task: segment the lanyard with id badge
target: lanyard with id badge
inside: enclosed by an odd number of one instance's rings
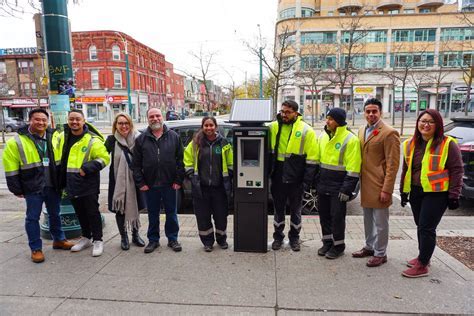
[[[40,146],[39,144],[35,142],[37,148],[41,159],[42,159],[42,165],[45,167],[49,167],[49,165],[50,161],[48,156],[47,155],[47,141],[45,140],[41,140],[41,142],[43,146]]]

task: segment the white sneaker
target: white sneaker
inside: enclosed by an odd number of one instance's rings
[[[94,257],[101,256],[103,252],[103,241],[94,241],[93,243],[93,247],[92,256]]]
[[[81,237],[81,238],[71,249],[72,252],[77,252],[92,246],[92,242],[90,239],[83,237]]]

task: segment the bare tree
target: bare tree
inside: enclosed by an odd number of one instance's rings
[[[244,44],[253,55],[260,59],[270,75],[274,79],[273,94],[273,112],[276,114],[279,90],[281,88],[287,84],[286,80],[290,79],[293,75],[293,71],[296,64],[298,62],[293,47],[293,41],[295,34],[294,28],[290,28],[290,25],[285,25],[278,28],[273,47],[269,48],[267,43],[258,38],[258,42],[252,43],[244,41]]]
[[[203,46],[201,44],[199,51],[195,52],[192,51],[188,53],[196,60],[198,64],[197,68],[199,73],[198,75],[186,72],[187,75],[192,77],[197,78],[203,82],[205,88],[206,100],[207,111],[212,115],[211,102],[210,97],[209,84],[209,80],[211,76],[210,69],[213,64],[213,59],[217,53],[215,52],[211,52],[203,50]]]
[[[426,72],[417,72],[413,71],[409,73],[409,77],[408,79],[411,84],[415,87],[417,93],[416,112],[416,117],[418,117],[420,109],[421,97],[421,93],[424,88],[426,88],[431,81],[431,79],[430,75]]]

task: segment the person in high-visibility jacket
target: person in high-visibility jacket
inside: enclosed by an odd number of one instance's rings
[[[228,206],[228,199],[231,193],[231,188],[233,164],[233,154],[232,145],[221,135],[217,132],[217,120],[213,117],[203,117],[201,125],[201,130],[197,132],[193,139],[187,146],[184,152],[184,164],[187,177],[191,179],[192,189],[193,205],[198,227],[199,236],[204,246],[205,252],[212,252],[214,241],[223,249],[228,249],[226,230],[227,226]],[[215,231],[212,222],[211,217],[214,217]]]
[[[104,139],[100,132],[93,126],[85,122],[84,116],[81,110],[71,110],[68,115],[68,121],[64,131],[59,138],[58,149],[62,152],[61,161],[60,185],[65,190],[74,208],[80,224],[82,232],[82,236],[78,243],[71,248],[72,252],[80,251],[93,245],[92,256],[100,256],[103,252],[102,229],[102,222],[99,210],[99,204],[98,199],[100,191],[100,170],[104,168],[109,162],[110,158],[104,144]]]
[[[345,230],[346,204],[349,200],[358,183],[362,161],[359,138],[355,135],[347,128],[346,117],[346,112],[340,108],[333,108],[328,113],[326,119],[326,125],[323,132],[319,138],[319,151],[320,171],[317,182],[320,222],[322,229],[322,239],[323,245],[318,251],[318,255],[324,256],[329,259],[334,259],[342,255],[345,249]]]
[[[45,260],[42,250],[42,241],[40,237],[40,227],[39,220],[44,202],[47,206],[50,233],[53,239],[53,249],[70,249],[74,244],[66,240],[64,232],[61,227],[60,210],[60,191],[58,183],[58,171],[57,164],[60,160],[61,153],[57,151],[54,142],[57,132],[53,132],[48,126],[49,115],[46,110],[38,108],[31,110],[28,114],[30,124],[18,130],[18,134],[8,140],[3,155],[3,162],[8,189],[19,198],[24,198],[26,202],[26,209],[25,228],[31,253],[32,262],[39,263]]]
[[[318,149],[316,136],[313,128],[303,121],[302,116],[298,112],[298,104],[290,99],[282,103],[280,112],[277,116],[277,120],[270,124],[271,160],[273,165],[271,169],[271,191],[274,207],[274,229],[272,249],[277,250],[281,248],[284,239],[285,217],[286,206],[290,207],[290,220],[289,241],[292,251],[299,251],[300,247],[301,215],[303,192],[311,189],[318,166]]]
[[[400,185],[401,203],[403,208],[409,201],[417,227],[418,247],[419,253],[417,257],[407,262],[408,269],[402,272],[403,276],[413,278],[429,275],[428,266],[436,245],[436,229],[446,209],[455,209],[459,207],[459,197],[461,193],[464,172],[462,159],[459,147],[452,137],[444,135],[443,120],[439,112],[433,109],[427,109],[418,115],[414,136],[404,141],[402,147],[404,159]]]

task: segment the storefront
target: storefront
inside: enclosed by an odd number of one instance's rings
[[[4,115],[8,117],[17,118],[26,121],[28,118],[28,112],[32,109],[38,107],[38,105],[45,108],[49,106],[47,98],[36,99],[32,98],[14,98],[10,99],[0,99],[0,103],[4,110]]]

